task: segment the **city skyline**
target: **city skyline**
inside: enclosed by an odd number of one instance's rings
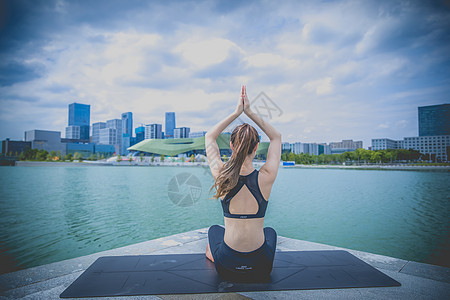
[[[24,131],[35,129],[64,131],[67,124],[67,104],[74,102],[88,103],[92,106],[91,123],[117,118],[124,112],[132,111],[134,124],[164,123],[164,112],[176,111],[177,123],[190,127],[192,132],[209,130],[218,121],[233,111],[239,96],[240,84],[246,84],[251,101],[262,91],[284,112],[270,121],[282,133],[284,142],[327,143],[346,139],[361,140],[366,148],[373,138],[389,138],[395,140],[418,135],[417,107],[449,103],[450,59],[447,52],[449,46],[450,8],[443,2],[428,3],[397,1],[337,1],[330,3],[297,1],[278,3],[251,1],[243,3],[229,1],[141,2],[97,1],[88,7],[79,1],[49,1],[42,3],[19,1],[5,1],[2,8],[8,17],[0,31],[1,50],[0,75],[0,138],[22,139]],[[252,124],[246,116],[242,120]]]

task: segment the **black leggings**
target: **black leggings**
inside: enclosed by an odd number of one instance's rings
[[[270,278],[270,273],[272,269],[275,251],[276,247],[277,235],[274,229],[270,227],[264,228],[265,241],[261,247],[251,252],[239,252],[229,247],[224,241],[224,237],[225,229],[218,225],[214,225],[209,228],[208,235],[209,243],[211,252],[214,259],[215,266],[218,273],[224,280],[236,282],[267,282]]]

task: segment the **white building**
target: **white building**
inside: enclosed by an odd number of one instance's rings
[[[162,124],[147,124],[149,125],[145,125],[145,139],[161,139],[162,137]]]
[[[91,143],[98,144],[100,143],[100,129],[102,129],[106,128],[106,124],[107,123],[103,122],[92,123],[92,132]]]
[[[402,140],[396,141],[385,138],[381,139],[372,139],[372,150],[400,149],[412,149],[418,151],[423,154],[435,155],[437,161],[448,161],[449,159],[450,139],[450,135],[444,135],[440,136],[428,136],[410,137],[406,137]]]
[[[396,149],[401,149],[402,147],[402,141],[398,141],[385,138],[380,138],[376,139],[372,139],[372,150],[377,150]]]
[[[329,143],[329,145],[331,148],[332,149],[353,149],[355,150],[359,148],[363,148],[363,142],[361,141],[354,141],[351,139],[349,140],[343,140],[340,142],[333,142]]]
[[[188,138],[189,136],[190,128],[188,127],[179,127],[174,129],[174,138]]]
[[[70,139],[80,139],[80,126],[72,125],[65,127],[65,138]]]
[[[189,138],[196,138],[200,137],[205,136],[205,133],[206,135],[207,131],[199,131],[197,132],[189,132]]]
[[[106,123],[106,127],[111,129],[115,129],[116,135],[115,143],[113,145],[118,146],[120,150],[121,149],[122,137],[122,120],[120,119],[111,119],[113,120],[108,120]]]
[[[117,130],[113,128],[104,128],[99,130],[99,144],[110,145],[116,145],[117,143]]]
[[[411,149],[416,150],[423,154],[436,155],[436,161],[449,161],[449,156],[448,150],[450,150],[450,135],[443,135],[441,136],[430,136],[408,137],[404,138],[402,147],[405,149]]]

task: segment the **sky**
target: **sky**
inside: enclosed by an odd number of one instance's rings
[[[450,1],[229,1],[128,1],[0,0],[0,139],[22,140],[26,130],[36,129],[61,131],[63,138],[68,121],[68,105],[73,102],[91,104],[91,124],[121,117],[121,113],[132,111],[135,126],[154,123],[164,124],[165,111],[175,111],[177,127],[190,127],[192,131],[206,131],[234,111],[239,98],[241,85],[245,83],[252,106],[281,133],[284,142],[330,143],[345,139],[362,140],[365,148],[370,147],[372,138],[401,139],[418,135],[418,106],[450,103]],[[244,122],[255,124],[243,114],[228,129]],[[263,141],[269,140],[259,128]]]

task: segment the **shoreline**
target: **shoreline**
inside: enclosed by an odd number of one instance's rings
[[[68,162],[29,161],[17,161],[15,166],[24,167],[29,167],[50,166],[54,167],[61,166],[83,167],[81,166],[127,166],[136,167],[134,166],[143,167],[163,166],[186,167],[208,167],[208,162],[151,162],[125,161],[118,162],[98,161]],[[309,169],[330,169],[353,170],[379,170],[424,171],[450,171],[450,166],[433,166],[395,165],[315,165],[300,165],[282,166],[280,163],[280,168]],[[254,162],[254,167],[260,167],[265,163],[261,162]]]

